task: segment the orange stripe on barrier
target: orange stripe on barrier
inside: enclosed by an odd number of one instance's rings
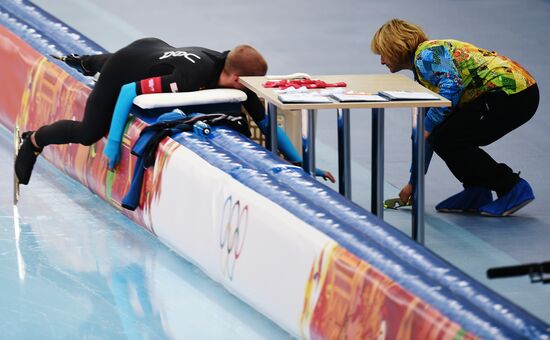
[[[309,334],[310,338],[339,339],[452,339],[458,338],[467,339],[476,339],[475,335],[467,332],[454,322],[443,315],[439,311],[422,301],[378,270],[338,245],[330,244],[313,265],[306,290],[306,299],[302,319],[302,335]]]
[[[0,123],[12,130],[17,122],[22,131],[35,130],[42,126],[61,120],[82,120],[87,99],[91,91],[89,87],[72,77],[63,69],[49,60],[19,37],[0,25],[0,63],[2,78],[0,82]],[[78,144],[52,145],[44,149],[43,156],[61,170],[77,180],[104,199],[120,208],[120,204],[130,185],[133,168],[133,158],[130,154],[131,148],[145,124],[136,118],[128,127],[127,136],[122,146],[121,161],[114,174],[109,174],[102,153],[105,144],[103,140],[90,147]],[[157,196],[156,188],[160,186],[160,174],[153,179],[153,168],[145,172],[144,188],[140,203],[141,207],[151,207],[150,200]],[[142,208],[132,211],[123,210],[123,213],[145,228],[151,229],[150,220]],[[158,150],[164,149],[162,144]]]

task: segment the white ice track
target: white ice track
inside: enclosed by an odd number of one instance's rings
[[[233,339],[288,338],[288,334],[204,275],[201,271],[171,251],[156,238],[131,221],[76,182],[61,173],[47,162],[40,159],[31,180],[32,188],[22,186],[18,220],[14,218],[11,197],[11,165],[13,160],[11,134],[0,127],[0,159],[6,160],[1,165],[0,190],[5,193],[0,198],[0,289],[5,292],[0,307],[2,338],[11,339],[76,339],[87,338],[116,339],[126,337],[130,339],[192,338]]]

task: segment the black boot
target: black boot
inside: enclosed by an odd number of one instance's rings
[[[52,57],[61,61],[65,63],[69,66],[75,69],[82,74],[86,76],[92,76],[96,75],[94,74],[84,66],[82,58],[77,54],[69,54],[71,55],[61,56],[57,56],[51,55]]]
[[[25,185],[29,182],[32,172],[35,163],[38,156],[41,152],[43,148],[37,148],[32,144],[31,140],[31,136],[33,133],[33,131],[29,131],[22,134],[22,143],[18,151],[17,157],[15,163],[15,172],[18,179],[19,183]]]

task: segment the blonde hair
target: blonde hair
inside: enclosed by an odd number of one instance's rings
[[[267,72],[267,63],[261,54],[256,49],[249,45],[239,45],[230,51],[225,62],[224,71],[228,74],[235,74],[239,76],[264,76]]]
[[[382,56],[395,63],[399,63],[411,59],[419,44],[429,39],[424,31],[419,26],[400,19],[393,18],[382,25],[374,35],[371,42],[371,49],[374,53]]]

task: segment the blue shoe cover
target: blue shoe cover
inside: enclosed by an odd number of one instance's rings
[[[512,214],[526,205],[535,199],[531,186],[525,180],[520,178],[513,188],[505,195],[492,202],[480,207],[480,214],[488,216],[507,216]]]
[[[479,208],[493,201],[491,190],[487,188],[471,186],[473,187],[467,187],[462,191],[448,198],[436,205],[436,210],[439,212],[478,212]]]

